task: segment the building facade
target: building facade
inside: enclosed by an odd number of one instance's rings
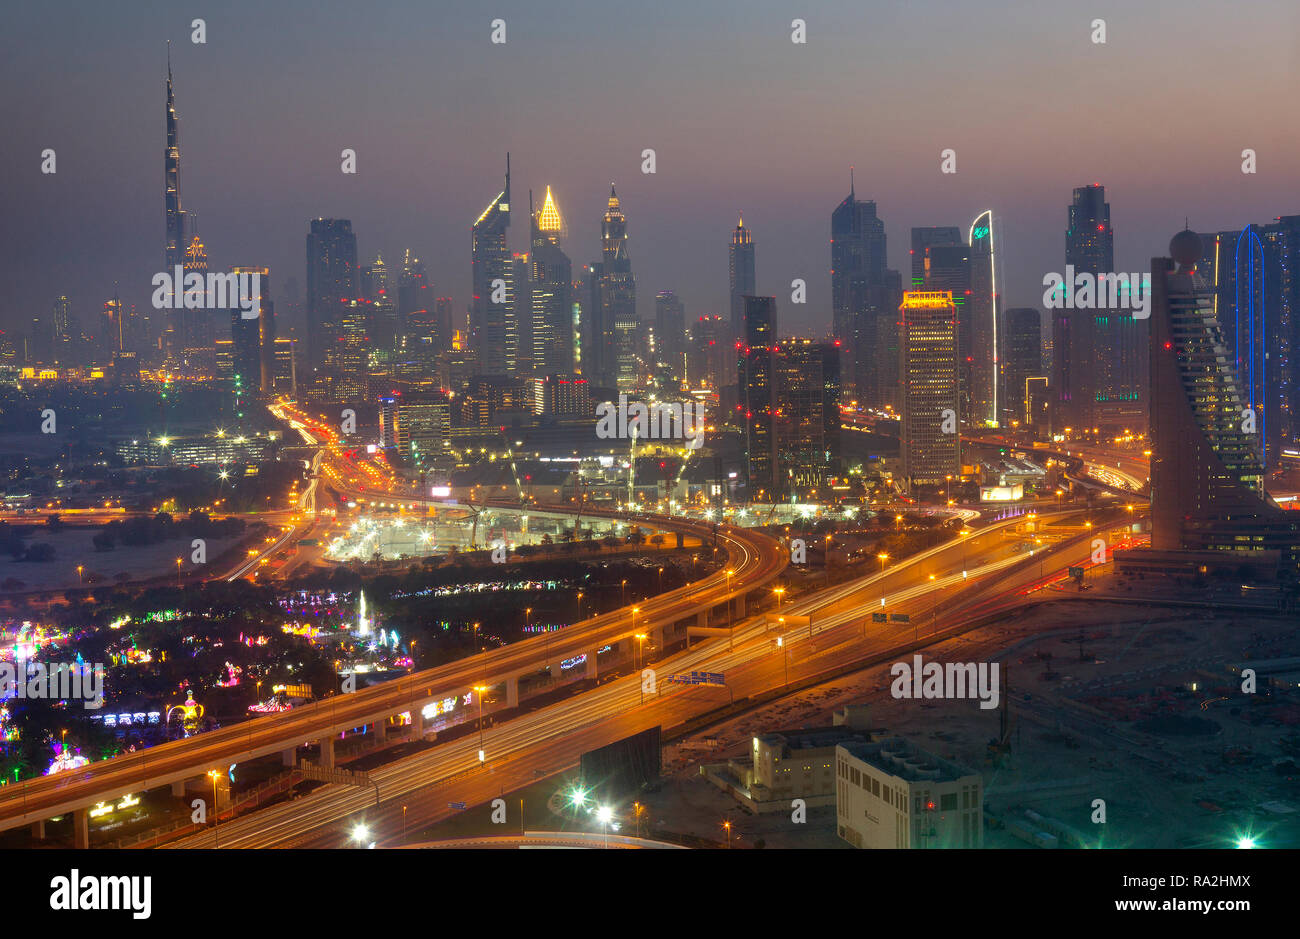
[[[979,848],[983,846],[983,799],[981,775],[915,747],[904,739],[896,737],[874,742],[843,744],[835,748],[837,835],[855,847],[869,849]]]

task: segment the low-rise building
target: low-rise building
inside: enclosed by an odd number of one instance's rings
[[[838,836],[858,848],[980,848],[983,841],[982,775],[915,747],[902,738],[895,737],[871,742],[857,742],[837,745],[835,760],[837,824]]]

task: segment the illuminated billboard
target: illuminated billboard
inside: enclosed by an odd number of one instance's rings
[[[980,502],[1012,502],[1021,500],[1023,496],[1023,483],[1016,483],[1011,485],[985,486],[980,486]]]

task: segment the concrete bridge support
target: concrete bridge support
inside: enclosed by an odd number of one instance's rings
[[[88,808],[80,808],[73,811],[73,826],[74,848],[79,849],[89,849],[90,845],[89,841]]]
[[[335,739],[333,735],[323,738],[319,741],[320,749],[320,758],[319,762],[322,767],[329,768],[334,768],[335,764]]]
[[[519,703],[519,677],[511,677],[506,680],[506,699],[507,707],[512,708],[518,707]]]

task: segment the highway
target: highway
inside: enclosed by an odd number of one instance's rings
[[[57,815],[127,792],[156,787],[202,774],[204,770],[291,749],[401,711],[413,711],[432,701],[510,676],[544,671],[549,665],[631,637],[634,633],[669,625],[764,586],[781,573],[789,563],[784,549],[774,540],[757,532],[718,526],[719,544],[727,550],[733,575],[719,571],[695,583],[639,603],[639,615],[625,608],[574,624],[557,634],[544,634],[347,695],[338,695],[298,708],[92,764],[74,772],[66,772],[0,788],[0,831]],[[650,521],[662,528],[710,538],[712,527],[679,519],[653,517]]]
[[[1040,579],[1039,566],[1004,536],[1005,529],[1026,519],[1005,522],[971,538],[987,542],[983,548],[951,543],[904,561],[897,569],[818,592],[781,610],[786,617],[813,615],[810,626],[780,632],[775,612],[758,616],[736,629],[732,643],[722,638],[709,640],[654,664],[657,693],[642,696],[641,683],[634,674],[512,719],[484,732],[485,767],[478,762],[479,737],[472,733],[370,771],[370,778],[379,783],[380,807],[372,790],[330,784],[287,804],[277,805],[220,826],[222,847],[265,847],[277,845],[338,846],[343,840],[336,824],[358,813],[391,833],[394,819],[400,824],[401,804],[407,805],[411,823],[426,823],[451,814],[448,802],[479,802],[574,764],[581,753],[657,724],[669,728],[742,697],[776,688],[822,670],[900,650],[945,629],[953,616],[967,612],[970,618],[1024,602],[1017,592]],[[667,682],[666,677],[695,670],[725,673],[729,688],[681,685]],[[1079,535],[1053,557],[1054,568],[1083,562],[1090,552],[1090,532]],[[912,614],[912,624],[868,624],[872,611]],[[178,842],[179,847],[211,847],[212,835],[206,832]],[[961,556],[965,550],[987,555],[993,560],[963,569]],[[932,618],[932,630],[919,634],[927,614]],[[943,603],[944,620],[938,623],[936,608]],[[1005,572],[1019,565],[1016,575],[1008,579]],[[774,645],[779,632],[784,644]]]

